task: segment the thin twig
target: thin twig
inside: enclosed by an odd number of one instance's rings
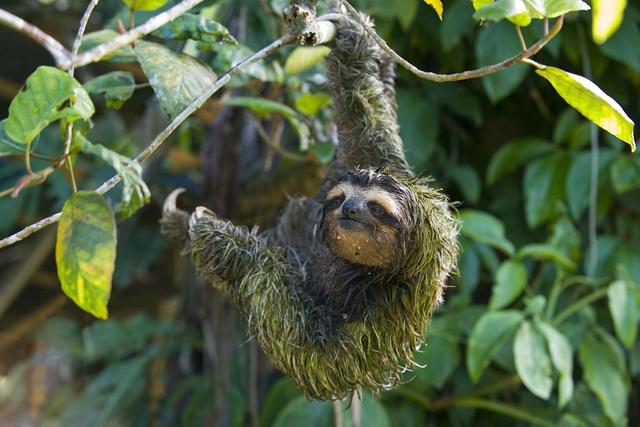
[[[73,61],[77,56],[87,24],[94,9],[100,0],[91,0],[82,17],[80,23],[73,45],[71,55]],[[71,122],[66,125],[66,131],[63,155],[66,160],[66,164],[69,172],[73,190],[74,193],[77,192],[77,187],[72,159],[69,155],[70,150],[73,137],[73,123]],[[68,70],[68,74],[73,77],[75,71],[75,67],[72,62],[71,66]]]
[[[519,25],[516,25],[514,24],[516,32],[522,51],[526,51],[527,49],[526,43],[524,39],[524,37],[522,33],[521,28]]]
[[[362,26],[369,35],[400,65],[418,77],[427,80],[438,82],[446,82],[466,80],[480,77],[500,71],[522,61],[524,59],[534,55],[540,51],[562,28],[563,20],[563,14],[559,17],[554,25],[549,32],[529,48],[510,58],[499,63],[477,69],[451,74],[441,74],[423,71],[418,68],[403,58],[387,45],[387,43],[371,28],[363,22],[357,10],[345,0],[339,0]]]
[[[59,65],[63,68],[68,69],[72,67],[81,67],[91,63],[96,62],[108,54],[117,50],[154,31],[169,22],[170,22],[205,0],[186,0],[173,7],[151,18],[141,25],[125,33],[118,36],[113,39],[75,57],[71,63],[71,60]]]
[[[19,32],[27,36],[42,46],[51,54],[54,59],[55,63],[59,65],[68,63],[70,60],[70,52],[58,41],[35,26],[25,21],[21,18],[12,14],[5,10],[0,9],[0,24]]]
[[[268,147],[278,154],[287,159],[299,162],[308,162],[312,160],[312,157],[290,152],[282,147],[274,140],[270,137],[262,125],[259,119],[256,118],[255,122],[256,124],[256,129],[259,135]]]
[[[287,34],[259,51],[243,60],[230,69],[205,91],[191,102],[183,111],[179,113],[167,127],[157,135],[155,139],[142,151],[128,167],[132,168],[135,163],[142,163],[159,148],[171,133],[187,118],[204,104],[204,102],[244,69],[256,62],[266,57],[270,54],[293,40],[293,36]],[[59,220],[61,213],[58,213],[31,225],[16,233],[4,239],[0,240],[0,249],[13,244],[50,225],[55,223]],[[102,195],[115,186],[122,180],[121,175],[115,175],[94,191]]]

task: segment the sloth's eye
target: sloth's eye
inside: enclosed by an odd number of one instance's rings
[[[341,206],[345,199],[345,195],[340,195],[330,199],[325,202],[324,209],[327,211],[331,211],[336,209]]]
[[[386,213],[383,207],[379,204],[375,202],[370,202],[369,201],[368,206],[373,215],[377,216],[381,216],[385,214]]]

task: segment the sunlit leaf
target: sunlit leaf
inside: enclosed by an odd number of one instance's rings
[[[332,100],[331,96],[325,93],[303,93],[295,102],[296,109],[305,114],[311,116],[315,116],[325,107],[331,104]]]
[[[103,93],[106,98],[107,104],[110,108],[119,109],[133,95],[135,88],[135,83],[132,73],[121,71],[114,71],[97,77],[85,83],[85,89],[90,93],[94,94]]]
[[[473,382],[477,382],[484,371],[489,364],[494,354],[503,346],[515,329],[520,323],[524,316],[520,311],[509,310],[501,311],[489,312],[482,316],[475,324],[470,336],[467,353],[467,367],[471,378]]]
[[[70,122],[82,119],[89,119],[93,114],[95,110],[87,92],[72,76],[62,70],[48,66],[41,66],[29,76],[23,88],[14,98],[9,107],[9,116],[5,123],[5,130],[7,134],[13,141],[27,145],[49,124],[57,120],[64,119]]]
[[[168,0],[122,0],[127,6],[133,10],[146,11],[155,10],[160,8],[166,4]]]
[[[140,64],[163,108],[172,118],[183,110],[190,102],[213,84],[216,80],[216,76],[210,68],[200,63],[194,58],[187,55],[176,53],[161,45],[140,40],[136,42],[135,49]]]
[[[558,403],[559,407],[564,407],[570,400],[573,394],[574,385],[572,376],[573,368],[573,360],[572,349],[569,342],[566,337],[552,326],[544,322],[538,322],[537,325],[545,337],[549,350],[553,364],[559,373],[558,394]]]
[[[224,104],[228,105],[248,108],[260,117],[264,117],[274,113],[284,116],[294,129],[300,138],[300,149],[304,151],[309,148],[310,131],[306,124],[300,118],[297,112],[288,106],[284,104],[263,98],[249,97],[234,97],[226,100]]]
[[[505,307],[515,300],[522,292],[525,289],[527,281],[527,271],[524,265],[521,261],[513,260],[508,260],[501,265],[496,274],[494,286],[493,286],[491,299],[489,305],[491,309],[497,309]]]
[[[593,38],[596,43],[601,44],[605,42],[619,27],[623,19],[625,9],[627,4],[627,0],[592,0],[593,9],[592,28]]]
[[[583,11],[591,9],[588,4],[581,0],[543,0],[544,7],[542,15],[549,18],[554,18],[567,13],[572,12]]]
[[[471,2],[475,10],[477,10],[493,2],[493,0],[471,0]]]
[[[200,15],[188,14],[188,13],[180,16],[173,21],[163,26],[151,34],[165,39],[186,40],[190,39],[206,43],[224,43],[236,46],[237,42],[226,27],[218,22]]]
[[[514,252],[513,244],[506,239],[505,234],[504,226],[500,220],[492,215],[482,211],[468,209],[460,212],[460,218],[463,224],[461,234],[479,242],[495,247],[510,255]]]
[[[426,4],[432,7],[436,12],[441,21],[442,20],[443,10],[443,5],[441,0],[424,0]]]
[[[591,81],[581,76],[553,67],[546,66],[535,71],[550,82],[565,101],[594,123],[630,145],[632,151],[635,151],[635,143],[633,134],[634,124],[619,104],[605,93]]]
[[[636,297],[637,292],[635,288],[631,283],[621,280],[617,280],[610,285],[608,289],[609,308],[613,321],[616,334],[622,343],[629,349],[633,347],[638,331],[638,323],[640,320],[640,309],[639,302]]]
[[[116,229],[115,220],[108,204],[103,196],[93,192],[77,192],[72,195],[64,205],[58,227],[56,250],[56,261],[59,279],[64,293],[81,308],[99,318],[104,319],[108,318],[107,305],[111,291],[111,281],[114,269],[116,253]]]
[[[300,73],[320,63],[324,58],[324,57],[330,53],[331,49],[326,46],[317,46],[313,47],[296,47],[289,55],[285,63],[285,69],[286,73],[291,75]]]
[[[532,20],[528,15],[528,11],[524,1],[522,0],[497,0],[484,6],[476,11],[473,16],[478,20],[486,20],[499,21],[505,19],[519,17],[520,23],[517,25],[527,25]]]
[[[530,321],[525,321],[516,332],[513,349],[515,358],[516,369],[525,386],[535,395],[543,399],[549,399],[553,384],[551,376],[551,361],[546,346],[544,337],[538,329]]]

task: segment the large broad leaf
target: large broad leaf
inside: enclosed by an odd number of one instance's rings
[[[544,0],[543,3],[544,8],[542,12],[543,17],[554,18],[567,13],[581,11],[589,10],[590,8],[588,4],[581,0]],[[530,3],[536,2],[540,3],[540,0],[526,0]]]
[[[544,337],[540,331],[530,321],[526,321],[519,328],[515,336],[513,351],[514,351],[515,361],[517,371],[525,386],[535,395],[543,399],[549,399],[553,384],[551,373],[551,361],[546,346]]]
[[[287,58],[285,65],[285,69],[286,73],[291,75],[300,73],[320,63],[331,50],[328,46],[316,46],[314,47],[299,47],[294,49]]]
[[[508,260],[501,265],[496,274],[494,286],[493,286],[491,299],[489,305],[491,309],[497,309],[505,307],[514,301],[522,292],[525,289],[527,281],[527,271],[523,263],[517,260]]]
[[[155,10],[160,8],[166,4],[168,0],[123,0],[124,3],[133,10],[148,11]]]
[[[476,26],[476,24],[472,17],[472,9],[468,0],[456,0],[449,3],[445,17],[440,28],[440,40],[445,51],[449,51],[458,44],[463,37],[473,31]],[[438,85],[444,87],[450,87],[463,88],[463,85],[454,85],[450,86]]]
[[[452,164],[447,168],[449,171],[453,180],[459,188],[463,195],[465,200],[472,203],[477,203],[480,197],[481,185],[480,178],[476,170],[472,166],[465,164]]]
[[[513,310],[504,311],[489,312],[482,316],[474,326],[469,339],[467,354],[467,367],[471,378],[473,382],[477,382],[483,372],[489,364],[494,354],[496,354],[505,343],[524,317],[521,312]]]
[[[538,156],[552,152],[556,149],[553,144],[543,140],[532,138],[524,138],[512,142],[502,146],[493,156],[488,166],[486,177],[488,183],[493,184],[504,175],[514,170]]]
[[[89,141],[80,134],[76,134],[75,140],[82,152],[88,153],[97,156],[113,167],[122,178],[123,182],[122,198],[120,202],[116,207],[118,218],[122,220],[129,217],[150,200],[150,191],[142,178],[142,168],[140,164],[99,144],[94,144]]]
[[[310,131],[308,127],[300,118],[297,112],[288,106],[284,104],[263,98],[247,97],[233,97],[225,101],[226,105],[242,107],[248,108],[259,116],[267,116],[273,113],[279,114],[285,117],[299,136],[300,140],[300,150],[308,150],[310,137]]]
[[[536,324],[545,337],[551,356],[553,364],[559,373],[558,392],[558,403],[559,407],[564,407],[570,400],[573,394],[574,385],[572,376],[573,368],[573,362],[572,349],[567,338],[552,326],[544,322],[539,322]]]
[[[134,48],[139,61],[164,110],[172,117],[178,114],[195,98],[208,88],[216,81],[216,77],[212,70],[199,62],[195,58],[182,54],[178,54],[159,44],[139,40]]]
[[[421,350],[415,353],[415,359],[416,363],[424,367],[416,369],[416,378],[426,384],[432,385],[437,388],[441,388],[447,379],[455,370],[460,360],[459,338],[455,331],[450,330],[454,320],[453,316],[441,316],[434,319],[428,329],[425,339],[426,343]]]
[[[517,39],[514,35],[514,30],[512,25],[506,22],[501,22],[489,25],[481,30],[475,42],[475,52],[478,66],[482,67],[494,64],[504,60],[518,53],[521,49]],[[526,64],[516,64],[497,73],[482,77],[481,79],[485,90],[492,102],[496,102],[504,98],[517,88],[523,80],[528,70]]]
[[[497,0],[477,10],[473,16],[478,20],[485,20],[500,21],[504,19],[508,19],[520,26],[527,26],[531,21],[531,17],[523,0]]]
[[[584,372],[584,378],[589,387],[598,398],[608,418],[616,425],[623,425],[627,411],[628,389],[625,379],[624,365],[619,356],[619,349],[615,348],[615,340],[605,339],[602,333],[597,334],[592,331],[582,341],[578,349],[578,356]]]
[[[89,119],[95,111],[89,95],[79,82],[67,73],[54,67],[42,66],[29,76],[23,88],[12,101],[9,108],[9,116],[5,123],[5,130],[8,136],[16,142],[27,145],[51,122],[62,119],[72,122],[81,119]]]
[[[627,0],[592,0],[593,9],[592,20],[592,28],[593,38],[596,43],[601,44],[605,42],[618,28],[623,20],[624,12],[627,4]]]
[[[616,334],[622,343],[629,349],[633,348],[634,343],[638,332],[638,323],[640,320],[640,308],[637,296],[638,292],[632,284],[623,280],[617,280],[610,285],[608,289],[609,308],[613,321]]]
[[[103,320],[108,317],[107,305],[111,290],[111,281],[114,269],[116,253],[116,229],[115,220],[108,204],[103,196],[92,192],[77,192],[72,195],[64,205],[58,227],[56,250],[56,261],[59,279],[65,294],[84,310]]]
[[[133,94],[135,89],[135,82],[133,76],[130,72],[119,71],[115,71],[97,77],[84,84],[85,88],[89,93],[96,94],[101,93],[105,95],[107,106],[118,110]]]
[[[549,81],[565,101],[594,123],[631,146],[631,150],[635,151],[635,143],[633,133],[634,123],[623,110],[621,106],[592,82],[584,77],[553,67],[546,66],[535,71]]]
[[[482,211],[468,209],[460,212],[460,218],[463,224],[461,234],[479,242],[498,248],[509,255],[513,255],[514,249],[513,244],[505,238],[505,233],[504,226],[500,220],[494,216]]]
[[[438,15],[438,16],[442,21],[443,9],[443,5],[441,0],[424,0],[426,4],[430,6],[435,10]]]
[[[529,226],[534,227],[541,224],[552,217],[556,210],[556,204],[564,199],[565,179],[568,157],[563,153],[555,153],[530,163],[526,169],[523,184],[524,186],[526,219]]]
[[[331,96],[325,93],[319,92],[321,93],[305,93],[300,96],[295,102],[296,109],[305,114],[311,116],[315,116],[325,107],[330,105],[332,101]]]
[[[298,389],[290,378],[285,376],[277,381],[271,386],[269,388],[268,393],[262,405],[262,408],[260,416],[260,426],[272,426],[278,415],[290,401],[302,396],[302,392],[299,388]]]
[[[591,167],[592,155],[591,151],[582,151],[573,159],[566,177],[565,189],[570,212],[575,219],[579,220],[582,214],[587,207],[589,202],[589,196],[591,185]],[[616,154],[613,150],[607,149],[601,149],[599,153],[598,160],[599,186],[605,176],[606,169]]]
[[[237,45],[235,38],[230,34],[228,29],[220,23],[200,15],[188,14],[184,14],[152,33],[155,36],[166,39],[186,40],[190,39],[210,44],[217,43],[224,43],[232,45]]]

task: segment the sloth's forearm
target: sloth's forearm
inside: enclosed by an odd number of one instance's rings
[[[355,23],[340,24],[332,52],[326,59],[329,75],[329,87],[333,97],[340,142],[338,157],[347,169],[358,167],[382,167],[389,166],[393,171],[407,172],[409,169],[403,155],[396,117],[393,84],[393,67],[382,54],[377,44]]]

